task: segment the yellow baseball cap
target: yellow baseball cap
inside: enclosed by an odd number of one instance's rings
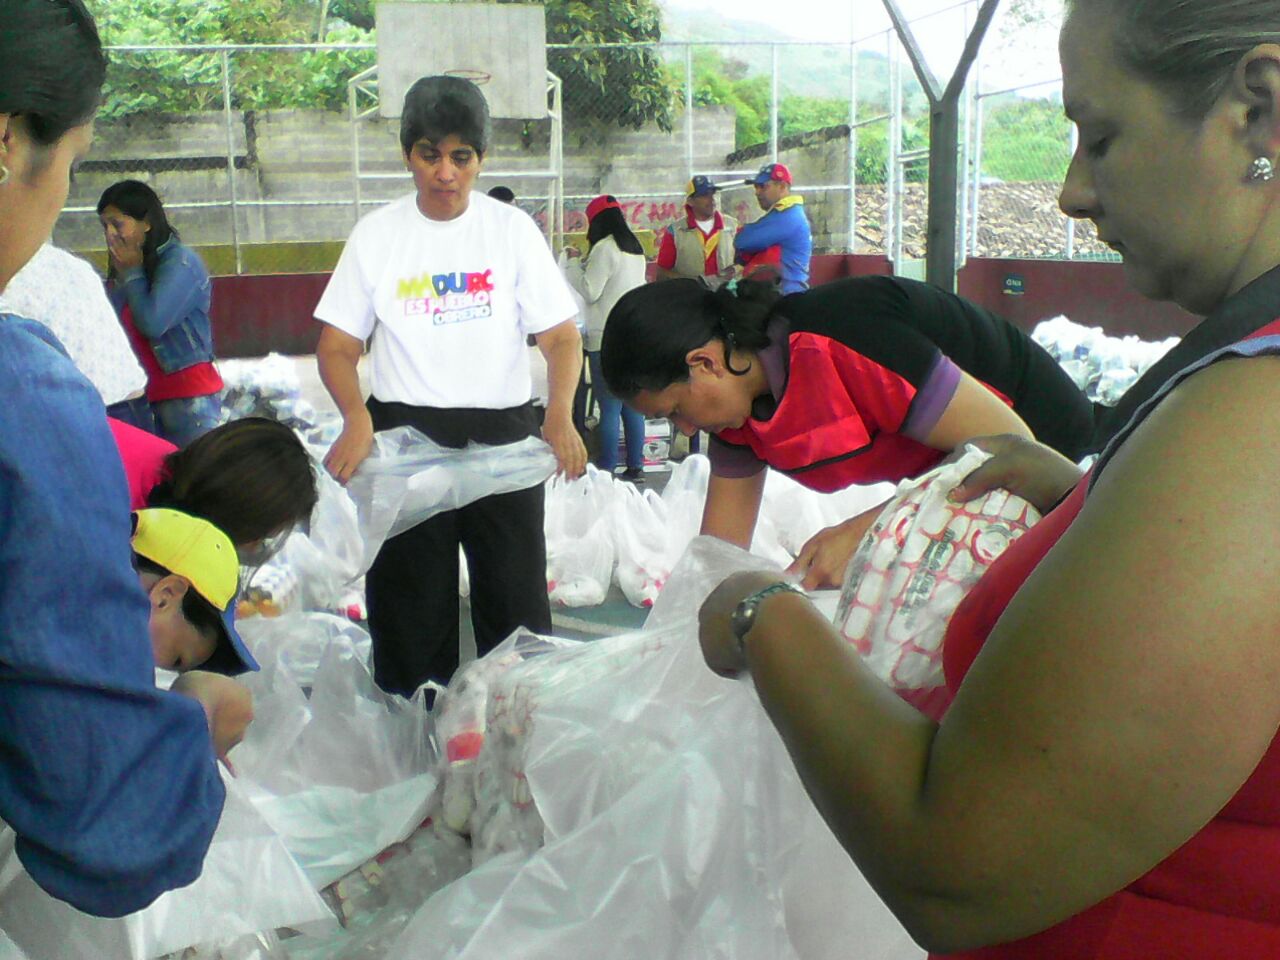
[[[258,665],[241,640],[234,626],[235,601],[239,584],[239,560],[234,546],[225,533],[212,523],[180,511],[166,508],[149,508],[136,511],[132,548],[136,554],[189,581],[197,593],[222,613],[223,643],[210,662],[221,666],[205,667],[219,672],[234,673],[258,669]]]

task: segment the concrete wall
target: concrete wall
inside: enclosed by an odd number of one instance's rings
[[[231,115],[231,145],[235,159],[235,195],[239,202],[237,226],[241,243],[342,240],[354,225],[353,127],[343,114],[319,111],[271,111]],[[93,153],[76,177],[67,206],[90,209],[64,214],[55,234],[56,241],[75,250],[93,250],[103,243],[93,208],[103,188],[126,177],[147,181],[161,194],[185,240],[198,244],[225,244],[231,241],[231,178],[228,171],[228,126],[222,112],[201,115],[100,124]],[[571,219],[597,193],[643,194],[646,205],[637,213],[637,226],[657,226],[677,215],[687,177],[685,116],[680,113],[670,133],[652,126],[639,130],[565,125],[565,188]],[[393,175],[391,179],[361,181],[361,194],[366,203],[389,199],[412,189],[398,149],[398,121],[372,119],[359,125],[359,155],[362,172]],[[495,121],[495,141],[484,167],[494,173],[547,169],[550,122]],[[735,117],[730,108],[695,109],[694,163],[698,169],[720,169],[733,146]],[[480,190],[504,181],[526,199],[547,192],[546,180],[481,175]],[[258,201],[308,201],[304,206],[254,206]],[[532,213],[545,215],[545,205],[529,199],[524,205]]]

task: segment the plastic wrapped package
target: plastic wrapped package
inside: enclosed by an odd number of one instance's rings
[[[320,614],[289,616],[261,627],[251,627],[244,636],[263,669],[242,679],[254,695],[256,718],[234,754],[240,781],[262,817],[271,825],[317,889],[324,887],[410,833],[424,819],[434,799],[438,782],[437,759],[423,693],[409,700],[382,692],[374,684],[367,664],[368,638],[357,626]],[[296,651],[317,649],[323,647],[308,694],[287,664]],[[315,634],[297,641],[279,639],[280,632]]]
[[[638,956],[751,960],[914,960],[923,956],[859,874],[814,809],[750,683],[718,678],[703,665],[696,635],[696,610],[707,593],[731,572],[768,566],[759,558],[707,538],[697,538],[670,578],[643,631],[543,652],[508,665],[488,688],[487,733],[477,758],[477,790],[488,768],[511,783],[522,781],[542,826],[542,847],[511,849],[488,860],[429,899],[386,954],[388,960],[591,957],[595,960],[630,960]]]
[[[611,530],[612,506],[619,484],[607,473],[588,464],[584,475],[572,481],[556,475],[546,487],[544,523],[546,540],[548,593],[551,602],[569,607],[592,606],[603,603],[612,581],[616,555],[615,539]]]
[[[336,927],[335,919],[273,829],[256,810],[243,783],[224,775],[227,791],[226,805],[198,878],[192,885],[165,893],[146,909],[119,919],[91,917],[44,893],[22,868],[13,850],[13,833],[6,827],[0,837],[0,925],[28,960],[148,960],[193,946],[231,939],[284,926],[319,933]]]
[[[948,703],[942,668],[942,642],[948,622],[957,605],[990,564],[1041,517],[1033,505],[1005,490],[994,490],[967,504],[954,503],[947,498],[950,491],[991,455],[970,446],[958,460],[898,485],[897,494],[875,520],[848,564],[834,621],[876,675],[926,715],[938,720]]]
[[[507,758],[504,748],[512,740],[519,740],[525,729],[524,699],[512,670],[527,660],[559,649],[579,649],[579,642],[538,636],[519,630],[484,657],[462,666],[438,699],[435,711],[437,745],[445,759],[441,817],[446,827],[472,837],[473,857],[477,863],[508,849],[533,849],[541,844],[541,824],[529,801],[518,758]]]

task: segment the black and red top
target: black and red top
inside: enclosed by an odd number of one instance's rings
[[[768,330],[772,344],[758,353],[771,391],[756,401],[744,426],[720,431],[712,439],[709,452],[713,474],[731,477],[753,476],[767,465],[787,473],[805,486],[823,491],[917,475],[937,463],[945,454],[923,444],[955,394],[962,370],[984,384],[1018,413],[1039,439],[1075,460],[1083,454],[1092,434],[1092,405],[1052,358],[1017,327],[976,305],[924,283],[893,277],[870,276],[844,279],[783,299]]]

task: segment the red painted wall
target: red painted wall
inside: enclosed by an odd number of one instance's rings
[[[1199,320],[1175,305],[1148,300],[1129,287],[1121,264],[1072,261],[971,259],[957,277],[959,294],[1030,330],[1041,320],[1061,314],[1080,324],[1100,327],[1112,335],[1134,334],[1148,341],[1185,334]],[[1005,279],[1011,275],[1022,277],[1024,293],[1018,297],[1004,293]]]
[[[1101,327],[1113,335],[1134,334],[1151,341],[1185,333],[1197,320],[1174,305],[1146,300],[1128,287],[1120,264],[1072,261],[971,259],[959,275],[959,293],[1029,330],[1041,320],[1061,313],[1082,324]],[[217,355],[224,357],[260,356],[272,351],[290,354],[313,354],[320,327],[311,316],[329,278],[327,273],[215,277],[213,283],[212,317]],[[885,257],[832,255],[813,258],[810,281],[815,285],[848,276],[893,273]],[[1006,276],[1022,277],[1024,294],[1015,297],[1004,293]]]
[[[213,277],[211,312],[215,351],[218,357],[256,357],[272,352],[288,354],[313,354],[319,334],[319,325],[313,318],[313,311],[328,281],[329,273],[233,276]]]

